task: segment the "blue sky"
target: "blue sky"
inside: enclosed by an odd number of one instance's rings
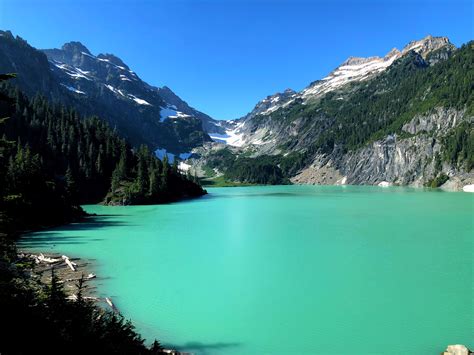
[[[167,1],[113,0],[0,0],[0,28],[11,30],[37,48],[56,48],[69,41],[77,40],[86,45],[93,54],[112,53],[123,59],[142,79],[155,86],[167,85],[192,106],[218,119],[228,119],[240,117],[252,109],[256,102],[266,96],[288,88],[300,90],[313,81],[322,78],[349,56],[382,56],[394,47],[401,48],[412,39],[419,39],[429,34],[448,36],[456,46],[473,39],[473,22],[474,14],[472,1],[447,0],[417,1],[401,0],[397,1],[335,0],[331,1],[273,0],[171,0]]]

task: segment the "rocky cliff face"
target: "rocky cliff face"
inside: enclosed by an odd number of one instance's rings
[[[431,180],[442,174],[453,179],[445,187],[460,190],[462,186],[474,183],[474,173],[439,160],[442,153],[443,139],[451,130],[463,122],[467,122],[472,125],[474,118],[466,114],[465,110],[446,109],[438,107],[429,114],[417,116],[403,126],[403,131],[413,136],[403,138],[399,135],[390,135],[354,152],[350,152],[346,154],[336,151],[328,155],[318,154],[312,164],[292,179],[296,183],[323,184],[334,184],[403,185],[424,186]]]

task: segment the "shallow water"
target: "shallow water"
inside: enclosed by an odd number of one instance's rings
[[[474,214],[474,194],[427,191],[406,188],[283,186],[215,188],[205,198],[168,205],[123,207],[85,206],[88,212],[100,214],[90,221],[28,235],[21,242],[23,247],[54,251],[96,260],[99,294],[110,297],[126,317],[132,318],[138,329],[148,339],[159,338],[163,343],[200,354],[382,354],[438,354],[449,344],[462,343],[474,348],[473,262]]]

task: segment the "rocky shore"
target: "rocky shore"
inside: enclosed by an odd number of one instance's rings
[[[82,278],[84,282],[82,292],[82,297],[87,300],[91,301],[100,306],[111,310],[118,313],[118,309],[110,297],[99,297],[95,283],[100,278],[94,273],[93,261],[81,259],[55,253],[34,253],[23,251],[18,252],[18,262],[26,265],[30,265],[29,270],[31,278],[43,285],[51,285],[53,269],[63,287],[68,299],[72,301],[77,301],[78,284]],[[166,354],[177,355],[190,355],[193,353],[185,352],[179,352],[173,349],[163,349],[162,352]]]
[[[51,283],[53,268],[55,274],[63,285],[65,292],[69,299],[74,300],[77,298],[78,283],[82,277],[84,281],[83,298],[102,304],[104,306],[108,305],[116,310],[115,306],[112,307],[106,300],[110,298],[102,298],[98,297],[94,283],[97,277],[93,272],[92,262],[90,261],[77,258],[71,258],[67,256],[53,253],[32,253],[19,251],[18,255],[18,259],[26,263],[31,261],[30,276],[43,284],[48,285]]]

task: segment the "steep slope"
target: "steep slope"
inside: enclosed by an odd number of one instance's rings
[[[472,42],[457,50],[445,37],[429,37],[409,43],[402,51],[392,50],[384,57],[350,58],[325,78],[312,84],[300,92],[272,102],[270,106],[263,106],[266,100],[257,104],[254,113],[232,122],[234,128],[227,130],[226,148],[233,156],[226,155],[227,164],[219,164],[218,170],[243,181],[250,181],[244,172],[240,177],[234,170],[243,159],[250,166],[253,160],[265,160],[279,167],[284,175],[299,183],[336,183],[377,184],[381,182],[420,185],[445,180],[444,176],[459,180],[459,184],[472,181],[474,133],[472,129],[473,105],[473,51]],[[216,152],[214,147],[208,159],[214,167]],[[275,181],[272,176],[267,181]]]
[[[202,126],[211,127],[213,120],[208,116],[194,109],[176,95],[168,87],[158,88],[150,85],[143,81],[119,58],[111,54],[94,55],[80,42],[68,42],[60,49],[36,50],[19,37],[14,38],[10,31],[2,32],[0,34],[0,72],[18,72],[17,85],[31,97],[39,93],[51,100],[75,107],[81,113],[89,115],[94,114],[107,121],[135,145],[144,143],[155,149],[163,149],[175,153],[183,153],[210,140]]]

